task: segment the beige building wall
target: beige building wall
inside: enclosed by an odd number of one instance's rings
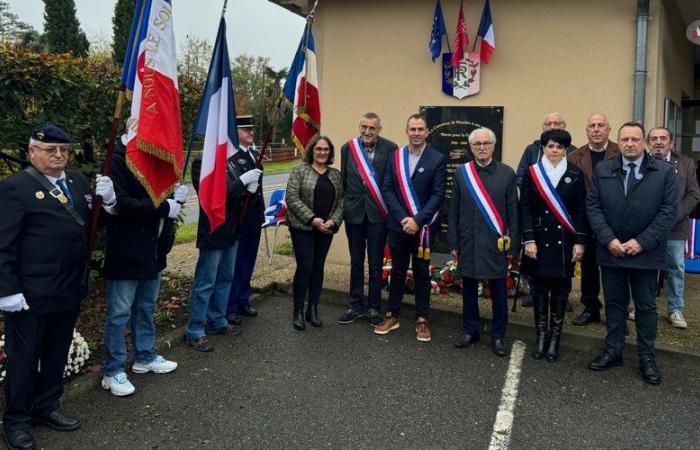
[[[356,135],[358,116],[367,111],[376,111],[382,118],[384,136],[403,145],[405,118],[423,105],[460,106],[504,106],[503,161],[515,168],[525,147],[540,135],[543,114],[557,110],[564,114],[575,145],[583,145],[586,141],[584,126],[588,115],[599,110],[609,115],[613,129],[632,117],[636,2],[627,0],[592,0],[584,2],[565,0],[499,0],[491,3],[497,46],[496,52],[488,65],[482,66],[480,94],[461,100],[447,96],[441,92],[440,64],[431,62],[427,46],[435,4],[433,0],[324,0],[319,3],[314,27],[322,101],[323,133],[330,136],[337,148]],[[657,45],[659,33],[676,26],[679,19],[677,11],[662,10],[661,0],[652,0],[649,67],[656,67],[657,60],[682,65],[686,47],[674,33]],[[663,95],[677,98],[693,76],[654,69],[647,84],[647,121],[663,118]],[[471,43],[475,42],[483,1],[464,3],[464,11]],[[449,37],[454,40],[459,0],[441,0]],[[346,234],[341,230],[334,240],[328,261],[348,261]],[[693,63],[689,55],[686,64]]]

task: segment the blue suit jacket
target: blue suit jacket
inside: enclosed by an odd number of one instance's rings
[[[419,213],[414,218],[418,225],[422,226],[430,222],[435,213],[439,210],[443,203],[446,180],[446,168],[447,158],[434,148],[427,146],[421,156],[411,177],[415,191],[420,203]],[[397,180],[395,159],[393,154],[387,162],[385,174],[381,190],[389,212],[387,223],[388,229],[395,231],[402,232],[401,220],[410,215],[405,205]]]

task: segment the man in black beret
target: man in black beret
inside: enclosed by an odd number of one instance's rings
[[[84,273],[86,265],[91,212],[94,195],[86,177],[80,172],[66,169],[70,154],[69,136],[55,125],[43,125],[33,129],[28,150],[31,166],[0,182],[0,210],[4,216],[0,223],[0,310],[4,311],[6,341],[5,350],[7,356],[3,424],[6,442],[10,449],[35,449],[36,445],[30,430],[30,423],[43,425],[59,431],[71,431],[80,428],[80,420],[63,415],[58,402],[63,392],[63,374],[81,301],[87,294]],[[106,212],[113,212],[116,206],[116,198],[111,179],[98,175],[95,194],[102,196]]]

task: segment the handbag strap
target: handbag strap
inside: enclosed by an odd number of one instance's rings
[[[80,226],[84,226],[85,223],[78,213],[69,202],[63,202],[58,197],[65,196],[59,187],[52,184],[44,175],[37,171],[32,165],[25,167],[24,171],[34,178],[42,187],[48,191],[50,195],[58,201],[61,205]]]

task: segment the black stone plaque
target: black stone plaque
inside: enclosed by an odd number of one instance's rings
[[[431,238],[431,252],[440,253],[448,253],[446,236],[448,211],[452,190],[454,175],[459,166],[473,159],[467,138],[470,132],[477,128],[486,127],[490,129],[495,133],[497,140],[494,152],[494,159],[501,161],[502,152],[503,106],[475,107],[422,106],[419,111],[426,116],[428,128],[431,132],[428,138],[429,144],[441,152],[448,158],[447,173],[447,180],[445,194],[445,201],[439,215],[440,225],[440,232]]]

